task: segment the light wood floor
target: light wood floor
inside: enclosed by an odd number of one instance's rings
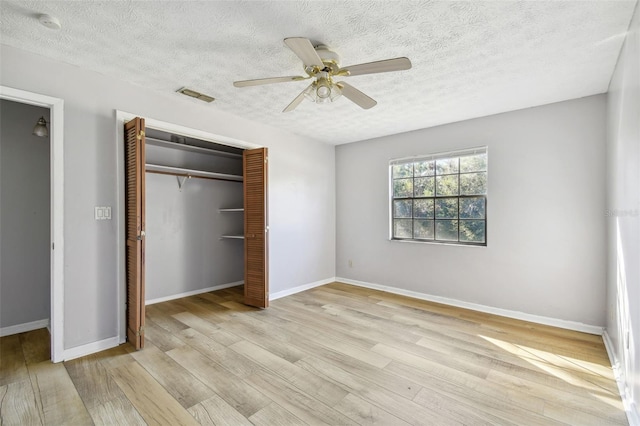
[[[494,424],[531,425],[575,424],[582,425],[626,424],[626,419],[602,340],[598,337],[426,302],[395,295],[334,283],[272,302],[270,309],[259,311],[240,304],[240,288],[209,293],[147,307],[146,348],[136,353],[127,345],[61,364],[49,363],[46,329],[0,339],[0,396],[1,424],[128,424],[319,425],[405,425]]]

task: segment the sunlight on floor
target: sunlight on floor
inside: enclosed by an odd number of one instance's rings
[[[592,396],[618,409],[623,410],[621,401],[615,389],[609,389],[596,383],[599,382],[609,382],[612,377],[611,370],[586,361],[559,355],[550,352],[508,342],[482,335],[477,336],[516,356],[543,371],[573,386],[584,389]],[[580,364],[589,364],[592,369],[585,368]],[[599,367],[602,373],[594,372],[595,367]]]

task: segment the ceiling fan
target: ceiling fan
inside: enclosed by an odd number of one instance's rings
[[[323,45],[314,47],[308,39],[300,37],[284,39],[284,43],[302,60],[306,76],[290,76],[237,81],[233,83],[235,87],[244,87],[276,83],[314,79],[312,83],[295,98],[282,112],[289,112],[296,108],[305,97],[316,103],[327,103],[335,101],[341,94],[364,109],[374,108],[377,102],[359,90],[343,81],[334,81],[334,77],[344,77],[411,69],[411,61],[405,57],[384,60],[343,67],[339,66],[340,60],[338,55]]]

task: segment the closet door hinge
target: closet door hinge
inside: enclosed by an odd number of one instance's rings
[[[145,135],[145,131],[143,130],[139,132],[137,136],[136,135],[137,140],[141,140]]]
[[[136,334],[136,337],[140,337],[144,332],[145,327],[143,326],[141,326],[138,330]]]
[[[265,165],[268,161],[268,157],[265,157],[264,161]]]

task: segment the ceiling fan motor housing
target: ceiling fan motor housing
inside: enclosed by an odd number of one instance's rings
[[[332,73],[339,71],[340,58],[338,54],[330,50],[327,46],[323,45],[319,45],[314,48],[321,59],[324,65],[331,70]]]

